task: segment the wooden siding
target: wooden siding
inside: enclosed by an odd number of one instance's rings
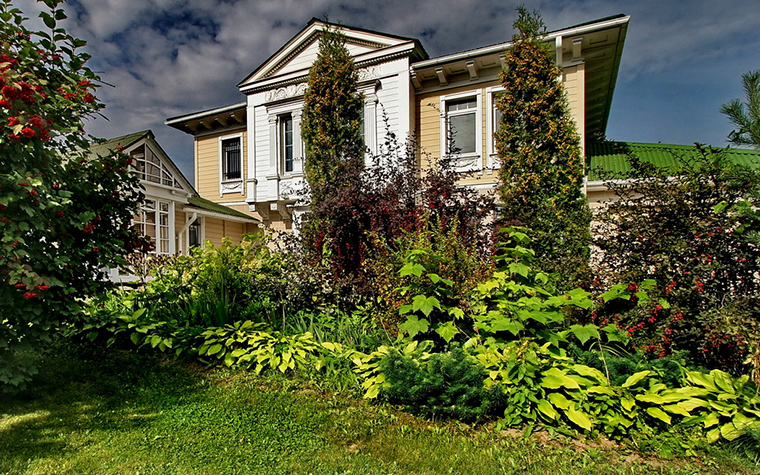
[[[243,159],[243,166],[242,175],[244,179],[247,175],[247,132],[240,129],[196,138],[196,158],[195,162],[196,172],[196,188],[201,196],[216,202],[238,202],[242,200],[244,195],[238,192],[225,194],[221,198],[219,194],[220,172],[219,167],[220,161],[219,150],[219,138],[243,132],[241,140]]]

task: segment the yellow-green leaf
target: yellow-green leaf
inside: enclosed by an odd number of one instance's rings
[[[656,407],[650,407],[645,410],[649,415],[666,423],[667,424],[671,424],[671,417],[666,413],[660,409]]]
[[[569,407],[565,412],[569,420],[585,430],[591,430],[593,424],[587,414],[573,407]]]

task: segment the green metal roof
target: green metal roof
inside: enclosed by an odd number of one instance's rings
[[[610,172],[615,174],[624,173],[630,171],[630,165],[626,157],[630,155],[634,155],[644,162],[650,163],[658,167],[668,169],[675,166],[679,157],[688,158],[697,155],[697,146],[654,143],[616,142],[606,141],[604,142],[590,142],[587,151],[587,160],[590,168],[589,180],[600,180],[599,171]],[[760,150],[727,147],[729,148],[714,148],[724,150],[732,162],[755,168],[760,167]]]
[[[229,215],[248,219],[252,221],[257,221],[255,218],[240,211],[234,209],[197,196],[187,198],[190,206],[205,210]]]
[[[149,130],[145,130],[143,131],[137,132],[118,137],[113,138],[100,143],[93,143],[90,147],[89,151],[91,155],[98,156],[106,155],[112,151],[119,149],[127,148],[148,135],[153,133]]]

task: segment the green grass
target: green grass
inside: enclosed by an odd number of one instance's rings
[[[390,407],[367,404],[363,401],[310,389],[307,384],[276,377],[257,377],[244,372],[208,371],[132,353],[61,349],[45,357],[41,374],[25,395],[0,395],[0,475],[50,474],[362,474],[649,474],[755,474],[749,463],[727,453],[715,450],[696,458],[669,461],[650,458],[616,446],[573,441],[544,434],[526,440],[485,427],[475,429],[458,423],[435,423],[417,419]]]

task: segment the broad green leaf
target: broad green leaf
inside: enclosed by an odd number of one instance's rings
[[[735,394],[735,388],[732,379],[730,375],[722,371],[716,369],[711,371],[710,375],[717,386],[724,391],[730,394]]]
[[[706,415],[703,422],[704,424],[704,428],[708,428],[717,425],[719,422],[719,418],[717,413],[711,412],[710,413]]]
[[[464,318],[464,311],[461,309],[457,307],[453,307],[448,309],[448,313],[455,319],[460,319]]]
[[[631,412],[636,405],[635,400],[628,398],[623,397],[620,401],[622,406],[627,412]]]
[[[376,384],[372,386],[371,386],[364,395],[363,398],[368,399],[372,399],[377,398],[378,394],[379,396],[380,385]]]
[[[635,396],[635,400],[636,399],[643,402],[661,405],[666,403],[665,399],[659,395],[655,394],[641,394]]]
[[[681,406],[677,404],[670,404],[668,405],[663,405],[662,408],[665,411],[674,414],[680,415],[686,417],[690,416],[690,413]]]
[[[435,330],[447,343],[451,341],[459,332],[458,328],[451,322],[447,322],[438,326]]]
[[[704,400],[693,398],[688,399],[676,403],[685,409],[686,411],[690,412],[696,408],[700,407],[704,407],[708,404]]]
[[[222,349],[222,345],[220,344],[217,344],[210,346],[206,354],[210,356],[216,354]]]
[[[413,299],[412,303],[412,307],[413,311],[421,311],[428,318],[431,312],[436,308],[440,309],[441,307],[439,300],[433,296],[426,297],[423,295],[416,295]]]
[[[627,379],[622,385],[623,388],[632,387],[645,378],[652,372],[648,370],[644,370],[646,371],[641,371],[634,374],[627,378]]]
[[[733,423],[730,422],[720,426],[720,432],[723,438],[727,439],[727,440],[731,441],[736,439],[745,433],[744,431],[736,428]]]
[[[589,339],[594,338],[599,339],[600,335],[597,326],[593,324],[589,324],[585,325],[573,324],[569,330],[580,340],[581,344],[585,344]]]
[[[403,324],[399,325],[399,329],[403,331],[408,333],[410,337],[414,338],[418,333],[426,333],[429,329],[429,322],[425,319],[420,319],[415,315],[410,315],[407,319]]]
[[[130,340],[136,345],[138,345],[140,340],[140,338],[139,334],[135,333],[132,333],[130,336]]]
[[[573,407],[569,407],[565,412],[569,420],[585,430],[592,430],[593,424],[587,414]]]
[[[570,402],[563,394],[557,393],[550,393],[546,396],[551,402],[555,406],[563,410],[567,410],[570,406]]]
[[[580,387],[575,380],[567,376],[567,374],[558,368],[554,367],[546,371],[542,380],[542,386],[549,389],[556,389],[563,387],[570,389],[579,389]]]
[[[720,392],[711,377],[701,372],[694,371],[692,372],[687,372],[686,375],[687,380],[693,384],[704,387],[705,388],[712,392]]]
[[[720,438],[721,434],[720,429],[716,427],[707,432],[706,436],[709,444],[710,443],[711,444],[717,442]]]
[[[739,430],[745,430],[747,427],[754,426],[760,427],[760,423],[757,419],[748,417],[740,412],[734,416],[732,421],[735,427]]]
[[[420,264],[416,263],[408,263],[401,268],[398,275],[403,276],[414,275],[419,278],[425,270],[424,266]]]
[[[603,394],[611,396],[612,396],[616,395],[613,389],[607,386],[593,386],[589,388],[585,391],[591,394]]]
[[[537,404],[537,409],[542,413],[551,419],[557,419],[558,414],[550,402],[545,399],[540,399]]]
[[[649,415],[666,423],[667,424],[671,424],[671,417],[666,413],[662,410],[656,407],[650,407],[645,410]]]

